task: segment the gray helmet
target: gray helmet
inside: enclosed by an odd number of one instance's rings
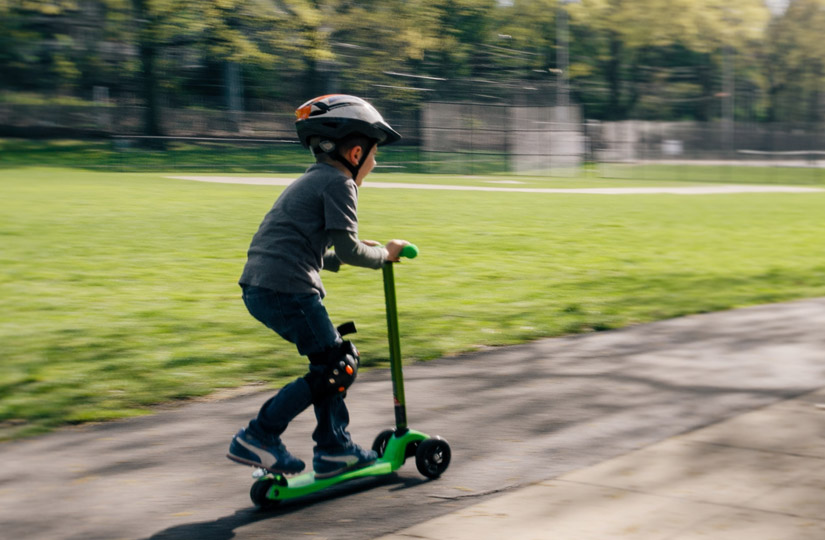
[[[319,141],[337,141],[349,135],[359,133],[373,140],[380,146],[398,141],[401,137],[383,118],[375,108],[364,100],[355,96],[340,94],[331,94],[309,100],[296,110],[296,130],[301,143],[307,148],[311,148],[310,139],[317,136]],[[333,149],[334,144],[327,147]]]

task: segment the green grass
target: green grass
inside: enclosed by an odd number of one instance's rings
[[[120,139],[83,141],[75,140],[47,140],[0,139],[0,169],[33,165],[77,168],[98,171],[212,171],[219,170],[234,172],[278,171],[297,174],[305,171],[308,152],[296,144],[282,143],[240,142],[177,140],[165,141],[163,148],[153,148],[142,145],[140,140]]]
[[[113,107],[114,105],[107,104],[86,100],[72,96],[45,96],[42,94],[31,92],[12,92],[5,90],[0,96],[0,103],[12,105],[31,106],[50,106],[73,107]]]
[[[637,164],[602,164],[591,168],[591,174],[607,178],[625,178],[640,181],[654,181],[658,183],[664,181],[685,181],[706,183],[755,184],[825,185],[825,169],[810,167],[764,166],[703,165]]]
[[[0,139],[0,169],[35,165],[79,168],[97,171],[177,171],[269,172],[300,174],[306,169],[309,152],[296,142],[264,142],[260,140],[164,140],[161,148],[148,147],[141,139],[119,139],[86,141],[74,140],[46,140]],[[420,153],[415,147],[397,146],[382,149],[380,161],[385,170],[407,172],[453,174],[489,174],[506,170],[506,158],[500,154]]]
[[[124,174],[60,168],[0,168],[0,347],[0,438],[25,436],[69,423],[105,420],[147,413],[154,404],[205,395],[218,389],[263,382],[276,386],[305,372],[304,362],[291,347],[246,314],[236,284],[252,234],[282,188],[204,183],[168,179],[159,173]],[[691,196],[657,195],[612,196],[369,189],[369,181],[468,183],[488,186],[486,178],[371,175],[360,197],[361,238],[381,240],[407,238],[421,247],[421,257],[396,269],[404,357],[411,362],[485,347],[518,343],[542,337],[614,328],[688,314],[825,295],[825,193]],[[360,325],[356,341],[368,368],[387,364],[386,335],[380,272],[347,267],[338,274],[326,273],[327,305],[335,322],[354,320]],[[526,182],[571,186],[633,185],[639,180],[610,181],[586,178],[548,181],[533,177]],[[789,175],[781,183],[808,183]]]

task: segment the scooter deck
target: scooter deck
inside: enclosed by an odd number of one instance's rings
[[[393,472],[392,463],[385,461],[379,460],[369,466],[349,471],[327,478],[316,478],[313,470],[293,477],[283,478],[287,481],[285,486],[276,483],[272,486],[278,493],[268,493],[268,498],[277,499],[289,499],[303,496],[349,480],[370,476],[384,475]]]
[[[393,436],[388,442],[383,455],[374,463],[365,467],[348,471],[328,478],[316,478],[314,470],[299,475],[287,477],[282,475],[268,474],[257,481],[272,481],[272,485],[267,490],[265,498],[271,500],[283,500],[301,497],[340,483],[359,478],[389,474],[400,468],[405,463],[407,445],[426,439],[428,435],[409,429],[405,434],[399,437]]]

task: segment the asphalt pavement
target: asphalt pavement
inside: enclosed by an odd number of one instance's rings
[[[825,389],[787,400],[643,448],[607,461],[534,484],[386,536],[379,540],[468,540],[491,539],[522,540],[544,539],[723,540],[821,540],[825,538]]]
[[[410,427],[447,438],[454,450],[450,467],[440,479],[426,482],[411,462],[391,476],[355,482],[263,513],[249,502],[250,470],[224,458],[231,435],[249,419],[271,392],[252,392],[225,399],[191,403],[142,418],[62,430],[40,437],[0,445],[0,537],[12,539],[231,539],[283,538],[376,539],[714,538],[781,539],[825,538],[825,409],[825,299],[812,299],[670,320],[613,331],[542,340],[522,346],[497,348],[406,367],[405,374]],[[377,370],[361,374],[348,396],[354,440],[365,446],[393,421],[389,372]],[[307,411],[292,424],[283,439],[294,453],[309,460],[314,416]]]

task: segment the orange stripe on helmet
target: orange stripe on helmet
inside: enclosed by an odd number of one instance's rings
[[[297,120],[304,120],[309,118],[313,105],[318,102],[325,99],[341,95],[342,94],[328,94],[321,96],[317,97],[307,102],[296,110],[295,113]]]
[[[297,120],[306,120],[310,115],[312,104],[298,108],[295,113]]]

